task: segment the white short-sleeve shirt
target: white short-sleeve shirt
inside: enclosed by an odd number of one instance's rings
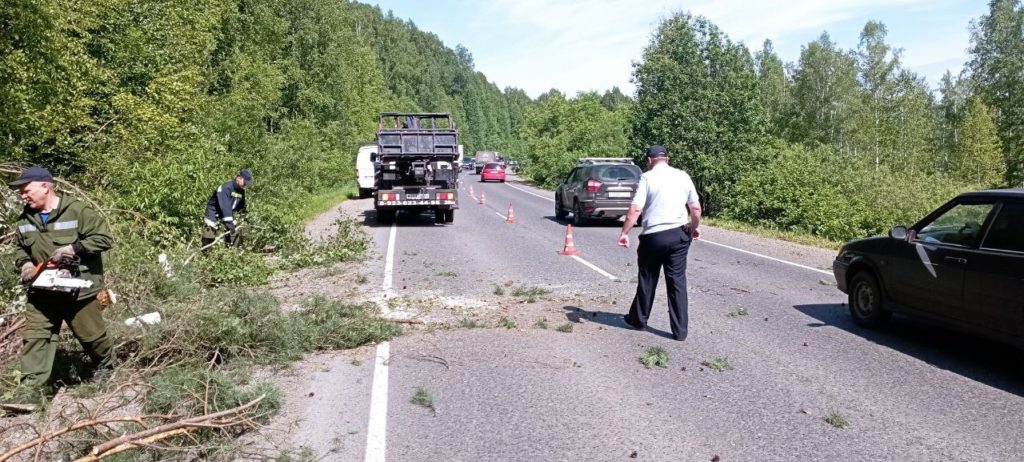
[[[690,177],[686,172],[674,168],[665,163],[659,163],[641,176],[632,204],[642,210],[642,234],[654,233],[687,225],[690,221],[687,203],[700,202],[695,186]]]

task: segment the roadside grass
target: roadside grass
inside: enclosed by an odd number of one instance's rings
[[[735,308],[726,315],[729,317],[735,317],[744,316],[748,315],[748,312],[746,308],[742,307],[739,307]]]
[[[847,417],[835,410],[831,410],[824,416],[823,420],[830,425],[836,428],[843,429],[850,427],[850,422]]]
[[[718,372],[729,371],[734,370],[734,366],[729,361],[728,357],[723,356],[704,360],[700,364],[714,371]]]
[[[300,222],[305,223],[337,206],[346,200],[358,197],[358,190],[356,186],[352,185],[329,190],[312,196],[301,201],[298,210],[296,210],[296,216]]]
[[[513,329],[517,327],[517,326],[514,320],[508,318],[503,316],[499,319],[498,323],[498,327],[509,329]]]
[[[705,217],[700,220],[710,226],[754,235],[762,237],[780,240],[827,249],[837,250],[841,247],[843,243],[805,233],[794,231],[790,231],[753,225],[736,220],[721,218],[709,218]]]
[[[474,319],[466,317],[467,318],[461,318],[458,325],[461,328],[472,329],[481,327],[481,325]]]
[[[539,319],[532,325],[536,328],[543,329],[548,329],[548,324],[546,319]]]
[[[566,323],[561,325],[556,328],[556,331],[564,333],[572,333],[574,327],[572,323]]]
[[[654,366],[666,368],[669,362],[669,357],[666,351],[660,347],[649,347],[639,359],[639,360],[648,370]]]
[[[505,293],[504,289],[500,286],[496,285],[494,289],[493,294],[499,296],[503,296]]]
[[[444,277],[456,277],[459,275],[453,271],[447,270],[449,271],[441,271],[435,272],[435,276]]]
[[[436,414],[436,410],[433,397],[429,391],[423,387],[417,387],[415,393],[411,398],[410,402],[430,410],[432,413]]]

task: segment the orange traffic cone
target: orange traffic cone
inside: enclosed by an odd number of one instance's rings
[[[511,224],[515,224],[516,222],[513,207],[511,201],[509,204],[508,211],[506,219],[506,223]]]
[[[470,185],[470,187],[469,192],[470,196],[475,198],[475,195],[474,190],[472,185]]]
[[[566,234],[564,247],[563,251],[557,253],[560,255],[567,255],[565,256],[577,255],[578,253],[574,245],[573,234],[572,229],[572,225],[568,225]]]
[[[479,203],[479,204],[484,205],[486,204],[485,196],[485,192],[482,191],[480,196]]]

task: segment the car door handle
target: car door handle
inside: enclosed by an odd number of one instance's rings
[[[966,258],[957,257],[946,256],[944,259],[951,262],[960,264],[964,264],[968,263]]]

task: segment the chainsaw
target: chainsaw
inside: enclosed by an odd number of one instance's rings
[[[37,265],[30,287],[59,292],[73,293],[79,290],[92,287],[95,282],[79,278],[80,274],[79,268],[80,260],[78,256],[64,256],[58,261],[48,260]]]

